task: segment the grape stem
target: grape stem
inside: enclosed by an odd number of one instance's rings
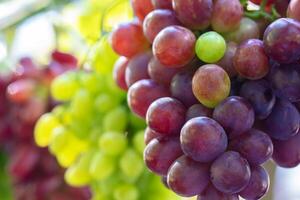
[[[280,17],[280,16],[276,9],[274,5],[272,5],[271,9],[271,13],[266,12],[266,10],[267,0],[262,0],[260,6],[259,10],[251,11],[247,10],[247,2],[246,5],[244,0],[241,0],[241,3],[244,7],[246,11],[245,12],[245,16],[256,20],[257,19],[263,18],[269,20],[269,21],[273,21],[278,18]]]

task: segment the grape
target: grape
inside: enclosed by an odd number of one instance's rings
[[[49,151],[53,154],[59,154],[60,151],[64,149],[65,145],[66,145],[71,133],[63,126],[57,126],[59,127],[54,128],[52,132],[51,144],[50,142],[49,147]]]
[[[125,73],[129,60],[125,57],[120,57],[117,61],[114,66],[113,76],[115,81],[120,88],[126,91],[128,90],[128,88],[125,79]]]
[[[184,125],[181,131],[180,138],[181,142],[181,146],[184,153],[191,158],[196,161],[203,162],[210,162],[212,161],[226,150],[228,142],[227,140],[227,136],[224,130],[217,122],[212,119],[205,117],[198,117],[190,120]]]
[[[122,171],[126,177],[127,178],[131,180],[137,180],[142,173],[143,173],[144,167],[142,160],[142,159],[139,154],[137,154],[134,150],[130,149],[129,149],[125,151],[120,160],[120,167]]]
[[[153,130],[148,127],[145,129],[144,138],[145,144],[148,145],[151,141],[152,140],[156,138],[158,138],[162,137],[162,134],[159,133]]]
[[[175,160],[183,154],[182,149],[181,151],[180,143],[178,138],[156,138],[151,141],[146,147],[144,153],[144,159],[147,166],[150,170],[157,174],[161,175],[166,176],[170,167]]]
[[[292,19],[286,18],[282,18],[275,21],[269,25],[264,34],[264,46],[267,53],[271,58],[280,63],[292,63],[298,61],[300,58],[300,41],[296,39],[300,33],[300,22]]]
[[[178,19],[186,26],[191,29],[199,30],[203,30],[207,28],[209,26],[213,11],[213,1],[211,0],[193,0],[189,1],[183,0],[172,0],[173,6],[173,8],[176,13]]]
[[[186,121],[187,121],[193,118],[198,117],[212,117],[213,110],[206,107],[201,104],[196,104],[192,105],[187,111],[186,116]]]
[[[187,107],[188,107],[199,102],[197,100],[193,93],[192,86],[192,81],[195,70],[191,69],[186,69],[176,74],[172,79],[170,88],[172,96],[179,100]]]
[[[300,21],[300,9],[299,11],[300,4],[299,0],[291,0],[291,2],[289,4],[287,12],[287,16],[290,18],[292,18],[296,20]]]
[[[42,147],[46,147],[49,143],[51,139],[52,135],[52,130],[53,130],[59,125],[59,121],[51,114],[44,114],[37,122],[35,127],[34,134],[34,139],[38,146]]]
[[[242,19],[243,15],[243,8],[239,0],[216,0],[214,3],[213,13],[211,21],[212,26],[215,31],[220,32],[226,32],[234,30],[239,27],[241,19]]]
[[[113,196],[114,194],[114,199],[119,200],[137,200],[139,196],[139,192],[138,191],[134,185],[124,184],[123,184],[116,188],[115,189]]]
[[[218,61],[224,56],[226,49],[226,43],[224,39],[221,35],[216,32],[212,31],[202,34],[197,40],[195,50],[197,55],[199,59],[207,63],[214,63]]]
[[[240,90],[240,95],[249,101],[253,107],[257,118],[259,119],[263,119],[267,118],[272,111],[273,108],[275,104],[276,98],[269,84],[266,80],[259,80],[257,81],[248,81],[243,84]]]
[[[289,64],[291,65],[287,65],[273,66],[273,67],[270,74],[269,79],[271,83],[272,87],[275,91],[276,95],[280,97],[288,100],[292,102],[295,102],[300,101],[300,64]]]
[[[36,85],[36,82],[30,79],[21,79],[10,83],[7,87],[7,91],[6,93],[10,101],[17,103],[23,103],[29,100],[34,93],[35,90],[37,89],[35,83]]]
[[[198,69],[194,75],[192,82],[193,92],[194,94],[201,103],[205,106],[210,108],[214,108],[216,106],[228,96],[230,91],[230,80],[227,74],[222,68],[217,65],[211,64],[207,64],[209,65],[204,65]]]
[[[214,186],[220,191],[225,193],[232,194],[237,193],[243,190],[248,184],[250,180],[251,173],[249,164],[248,164],[247,160],[241,157],[239,153],[232,151],[228,151],[219,157],[213,162],[210,170],[211,174],[211,180]]]
[[[113,132],[109,132],[102,134],[99,140],[99,148],[105,153],[109,155],[116,156],[121,154],[126,148],[127,144],[127,140],[125,135],[121,133]]]
[[[181,69],[167,67],[163,65],[154,57],[150,60],[148,67],[148,72],[151,78],[152,79],[158,83],[162,84],[166,86],[169,86],[175,74],[177,74],[180,70]]]
[[[300,152],[299,142],[300,140],[300,135],[298,132],[297,135],[291,137],[287,140],[284,141],[280,140],[273,140],[274,148],[273,159],[277,165],[282,166],[280,167],[291,168],[296,167],[300,162],[299,158]]]
[[[209,166],[206,164],[201,163],[193,161],[193,160],[185,156],[182,156],[176,160],[169,170],[167,179],[169,187],[172,190],[180,196],[189,197],[199,194],[205,189],[209,182]]]
[[[114,51],[120,55],[127,57],[132,57],[137,54],[143,52],[147,49],[149,45],[147,39],[144,37],[142,28],[137,22],[133,21],[132,22],[124,23],[120,24],[111,34],[111,45]]]
[[[194,35],[190,30],[180,26],[170,26],[165,28],[161,31],[159,33],[156,37],[153,43],[153,53],[160,63],[168,67],[181,67],[189,63],[193,58],[195,54],[194,50],[196,39]]]
[[[260,5],[262,2],[262,0],[249,0],[252,2],[258,5]],[[267,0],[266,3],[266,5],[270,5],[274,3],[274,0]]]
[[[250,39],[258,39],[260,36],[260,32],[258,24],[253,20],[249,18],[245,17],[241,20],[239,28],[234,31],[230,32],[224,34],[224,38],[228,41],[237,42],[235,43],[239,44],[244,41]]]
[[[197,200],[239,200],[239,199],[238,195],[234,194],[226,194],[221,192],[216,189],[215,188],[214,186],[210,185],[198,196]]]
[[[285,100],[283,100],[277,99],[274,107],[271,114],[266,119],[264,123],[264,131],[269,134],[272,138],[280,140],[286,140],[297,134],[297,133],[299,129],[300,122],[299,113],[295,106],[289,102]]]
[[[152,55],[150,52],[145,52],[147,53],[142,53],[137,55],[130,59],[125,72],[125,78],[127,86],[129,87],[136,82],[143,79],[147,79],[150,78],[148,72],[148,65]]]
[[[170,10],[162,9],[158,9],[149,13],[146,17],[143,24],[143,29],[145,37],[147,38],[149,42],[153,43],[154,40],[158,33],[165,28],[172,25],[180,25],[180,23],[177,19],[174,12]]]
[[[148,108],[152,102],[159,98],[168,96],[170,95],[168,89],[152,80],[141,80],[132,85],[129,89],[127,96],[127,98],[129,106],[134,113],[143,118],[146,116],[146,111],[147,113]]]
[[[264,196],[267,192],[269,187],[270,182],[268,173],[267,172],[263,167],[259,166],[251,166],[251,177],[248,186],[239,193],[240,196],[246,199],[259,199]]]
[[[238,47],[238,48],[234,57],[234,66],[239,75],[243,77],[248,79],[255,80],[260,79],[267,75],[269,71],[269,60],[264,50],[264,46],[262,41],[257,39],[250,39],[245,41]]]
[[[255,129],[251,129],[251,130],[244,134],[238,137],[232,141],[230,143],[231,148],[236,151],[240,153],[244,158],[246,158],[249,163],[253,165],[260,165],[269,160],[271,157],[273,153],[273,145],[272,141],[269,136],[265,133],[261,131]]]
[[[238,74],[237,73],[234,67],[233,63],[233,59],[236,52],[237,48],[238,47],[236,43],[232,42],[228,42],[227,45],[227,47],[224,55],[222,59],[217,62],[217,66],[218,65],[224,69],[230,77],[234,77]]]
[[[120,106],[121,107],[118,107],[113,110],[112,110],[104,117],[103,122],[103,127],[104,131],[109,131],[124,132],[126,128],[128,120],[127,117],[127,113],[124,107]],[[117,125],[116,123],[117,121]]]
[[[235,96],[231,96],[226,99],[220,104],[216,107],[213,113],[213,119],[214,119],[221,124],[226,131],[230,138],[233,138],[244,133],[249,130],[253,126],[254,122],[254,112],[252,107],[249,103],[248,101],[241,97]]]
[[[133,144],[138,153],[141,153],[141,155],[144,151],[145,146],[144,139],[144,131],[140,131],[136,133],[133,139]]]
[[[53,97],[57,100],[63,101],[67,101],[71,99],[75,94],[77,91],[79,87],[77,81],[76,83],[76,78],[72,72],[68,72],[70,73],[63,74],[61,75],[56,78],[55,79],[51,85],[51,93]]]
[[[94,105],[98,112],[102,113],[108,112],[113,109],[117,106],[119,102],[118,101],[115,97],[108,94],[102,93],[104,94],[101,94],[95,98],[95,105]]]
[[[172,135],[176,135],[180,133],[181,128],[183,125],[185,121],[185,117],[186,109],[182,103],[175,99],[169,97],[166,97],[158,99],[151,104],[147,112],[146,119],[146,121],[148,125],[151,129],[160,133],[167,136]]]
[[[138,17],[140,21],[143,21],[147,14],[151,12],[154,8],[152,4],[151,0],[131,0],[131,4],[134,12],[137,17]]]
[[[172,10],[172,0],[152,0],[152,2],[153,6],[157,9],[167,9]]]
[[[107,178],[113,174],[115,170],[115,164],[113,158],[107,155],[100,152],[97,152],[93,157],[90,165],[89,172],[93,179],[98,180],[103,180]]]

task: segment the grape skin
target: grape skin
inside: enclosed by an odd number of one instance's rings
[[[224,130],[217,122],[212,119],[205,117],[198,117],[190,120],[184,125],[181,131],[180,137],[181,145],[183,152],[188,156],[194,160],[200,162],[210,162],[212,161],[226,150],[228,142],[227,136]]]
[[[217,62],[216,64],[221,67],[226,71],[230,78],[236,77],[237,73],[235,69],[233,63],[233,59],[237,49],[238,45],[234,42],[228,42],[226,46],[227,46],[225,53],[222,59]]]
[[[152,2],[153,6],[157,9],[167,9],[172,10],[172,0],[152,0]]]
[[[300,21],[300,9],[299,11],[300,5],[300,1],[298,0],[291,0],[291,2],[289,4],[287,12],[287,16],[290,18],[292,18],[296,20]]]
[[[212,185],[210,185],[198,196],[197,200],[239,200],[239,198],[237,194],[226,194],[219,191]]]
[[[186,156],[182,156],[176,160],[170,168],[168,174],[167,180],[170,188],[172,190],[176,193],[181,196],[187,197],[191,197],[199,194],[205,189],[209,182],[209,165],[197,162],[191,159]]]
[[[194,50],[196,39],[193,33],[189,29],[179,26],[169,26],[164,29],[158,34],[154,40],[153,45],[153,54],[159,61],[161,63],[167,67],[182,67],[190,62],[193,58],[195,54]]]
[[[153,10],[154,8],[152,4],[151,0],[131,0],[131,4],[135,14],[139,19],[142,22],[147,14]]]
[[[113,77],[115,81],[120,88],[125,91],[129,90],[128,89],[125,79],[125,72],[129,61],[126,57],[122,57],[122,55],[116,62],[114,66],[113,75]]]
[[[232,151],[228,151],[223,154],[219,157],[213,162],[210,170],[211,174],[211,180],[214,186],[220,191],[229,194],[234,194],[239,192],[243,190],[248,184],[250,180],[251,173],[249,164],[248,164],[247,160],[241,157],[239,153]]]
[[[191,106],[190,106],[187,111],[186,116],[186,121],[187,121],[193,118],[198,117],[210,117],[211,119],[213,111],[213,110],[206,107],[201,104],[195,104]]]

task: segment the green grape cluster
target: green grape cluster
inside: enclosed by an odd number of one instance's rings
[[[96,65],[94,70],[87,71],[83,70],[70,71],[59,76],[52,82],[51,91],[53,98],[61,103],[53,109],[51,113],[44,114],[36,124],[34,136],[37,144],[42,147],[48,147],[50,151],[57,159],[60,165],[66,168],[65,179],[68,184],[79,187],[84,186],[90,186],[93,193],[93,200],[129,200],[166,199],[175,198],[160,183],[159,179],[152,175],[144,168],[143,157],[144,141],[143,130],[145,126],[144,122],[140,119],[131,114],[126,105],[126,93],[121,91],[115,84],[111,75],[112,66],[117,57],[114,54],[107,42],[107,38],[104,38],[100,46],[97,45],[98,53],[106,52],[104,56],[94,53],[90,63],[103,63],[107,66]],[[99,68],[105,67],[110,70],[99,70]]]
[[[10,187],[10,183],[9,176],[6,172],[6,167],[5,169],[6,163],[6,157],[2,154],[0,153],[0,186],[0,190],[1,198],[7,200],[13,199],[12,198],[12,192]]]

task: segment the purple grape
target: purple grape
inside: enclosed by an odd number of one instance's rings
[[[114,80],[118,86],[120,88],[125,91],[129,90],[128,89],[125,79],[125,73],[129,60],[125,57],[121,56],[115,63],[114,65],[113,76]]]
[[[272,69],[269,77],[273,88],[275,91],[276,95],[280,97],[288,100],[292,102],[295,102],[300,101],[300,63],[298,64],[294,64],[275,66]]]
[[[180,71],[180,69],[174,68],[170,68],[163,65],[154,57],[150,60],[148,67],[148,72],[151,78],[152,79],[157,82],[166,86],[169,87],[173,77]]]
[[[170,88],[172,96],[176,98],[182,102],[186,107],[189,107],[193,105],[194,104],[198,103],[198,101],[194,95],[192,89],[192,82],[193,76],[195,71],[192,69],[188,69],[178,73],[173,77]]]
[[[300,5],[300,1],[298,0],[291,0],[291,1],[288,6],[287,15],[290,18],[292,18],[296,20],[300,21],[300,8],[299,10]]]
[[[145,129],[144,138],[145,144],[148,145],[153,139],[157,138],[162,137],[162,134],[159,133],[153,130],[148,127]]]
[[[184,125],[181,131],[180,138],[181,142],[181,146],[184,153],[191,158],[196,161],[203,162],[210,162],[220,155],[226,150],[228,142],[227,136],[223,128],[214,120],[207,117],[198,117],[190,120]]]
[[[230,77],[234,77],[238,74],[237,73],[234,67],[233,63],[233,59],[236,52],[237,48],[238,47],[236,43],[232,42],[228,42],[225,54],[221,60],[216,63],[225,70],[229,76]]]
[[[266,80],[260,80],[256,81],[248,81],[243,84],[240,90],[240,95],[249,101],[253,107],[254,110],[257,118],[259,119],[263,119],[267,118],[272,111],[273,108],[275,104],[276,98],[269,84]]]
[[[188,108],[190,109],[187,110],[186,117],[186,121],[187,121],[193,118],[198,117],[210,117],[211,119],[213,111],[213,110],[204,106],[201,104],[195,104]]]
[[[249,163],[253,165],[260,165],[269,160],[271,157],[273,153],[273,144],[271,138],[265,133],[261,131],[255,129],[251,129],[251,130],[230,142],[230,147],[234,150],[238,152],[245,158],[246,158]]]
[[[172,190],[177,194],[181,196],[187,197],[191,197],[199,194],[206,188],[209,183],[209,166],[210,165],[197,162],[191,159],[186,156],[182,156],[176,160],[170,168],[168,174],[167,181],[168,179],[168,184],[171,190]]]
[[[190,1],[184,0],[172,0],[173,4],[173,8],[176,14],[178,19],[186,26],[191,29],[199,30],[203,30],[207,28],[209,26],[213,11],[213,1],[211,0],[188,0]]]
[[[247,160],[241,157],[239,153],[232,151],[228,151],[223,154],[219,157],[213,162],[210,170],[211,174],[211,180],[214,186],[220,191],[229,194],[234,194],[239,192],[243,190],[248,184],[250,180],[251,173],[249,164],[248,164]]]
[[[272,138],[280,140],[286,140],[295,135],[296,135],[299,129],[300,122],[299,113],[296,107],[291,103],[285,100],[277,99],[274,107],[271,114],[266,119],[264,123],[264,131],[272,137]]]
[[[280,18],[269,25],[264,34],[264,46],[267,53],[271,58],[280,63],[292,63],[298,61],[300,58],[300,42],[299,38],[300,30],[300,22],[293,19],[285,18]]]
[[[233,96],[226,98],[223,102],[216,107],[213,113],[213,118],[223,126],[230,138],[233,138],[244,133],[249,130],[250,130],[254,123],[254,112],[252,107],[247,100],[241,97],[236,96]]]
[[[135,56],[129,60],[125,73],[125,78],[128,88],[133,84],[138,81],[143,79],[147,79],[150,78],[148,72],[148,64],[152,56],[151,52],[145,52],[147,53],[142,53]]]
[[[260,199],[267,193],[269,186],[270,182],[268,173],[263,167],[259,166],[251,166],[251,176],[250,181],[246,188],[243,189],[239,194],[239,195],[245,199]]]
[[[280,167],[291,168],[296,167],[300,162],[300,145],[299,147],[300,141],[300,134],[298,133],[297,135],[292,137],[289,139],[284,141],[280,140],[273,140],[274,148],[273,159],[277,165],[282,166]]]
[[[184,27],[180,26],[169,26],[160,31],[156,37],[153,43],[153,53],[155,57],[159,60],[159,62],[168,67],[179,68],[184,66],[190,62],[194,58],[195,54],[195,47],[196,39],[193,33],[188,29]]]
[[[180,23],[177,19],[174,12],[170,10],[164,9],[158,9],[149,13],[146,17],[143,24],[143,29],[145,37],[152,43],[159,32],[165,28],[172,25],[180,25]]]
[[[144,160],[148,168],[155,173],[159,175],[166,176],[170,167],[174,161],[178,158],[183,155],[180,144],[179,139],[180,138],[173,138],[159,137],[161,138],[156,138],[151,141],[146,147],[144,153]]]
[[[152,0],[152,3],[156,10],[157,9],[167,9],[172,10],[172,0]]]
[[[163,97],[170,96],[169,90],[165,87],[159,84],[152,80],[146,79],[148,80],[141,80],[137,82],[130,87],[128,91],[127,98],[128,104],[130,108],[134,113],[143,118],[145,118],[148,108],[152,102],[159,98]]]
[[[257,80],[262,78],[268,74],[269,70],[269,59],[265,52],[264,48],[263,43],[261,40],[255,39],[249,39],[240,44],[238,48],[234,57],[234,66],[239,75],[245,78],[252,80]]]
[[[179,134],[182,127],[185,122],[185,119],[186,109],[182,103],[177,100],[173,98],[167,97],[162,98],[158,99],[151,104],[147,112],[146,119],[146,121],[149,127],[155,131],[156,131],[164,135],[175,135]]]
[[[198,196],[197,200],[239,200],[239,198],[237,194],[226,194],[219,191],[212,185],[210,185]]]

